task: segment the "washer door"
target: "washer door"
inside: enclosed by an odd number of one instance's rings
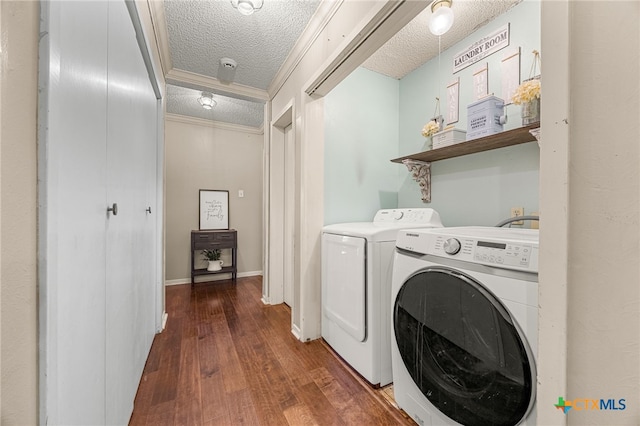
[[[510,314],[495,296],[470,276],[448,268],[433,267],[418,272],[403,284],[394,303],[393,320],[395,335],[401,357],[408,372],[425,397],[446,416],[463,425],[516,425],[527,415],[534,401],[535,369],[533,357]]]

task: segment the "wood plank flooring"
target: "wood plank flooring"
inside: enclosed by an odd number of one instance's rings
[[[138,390],[130,425],[310,425],[415,425],[354,373],[319,340],[301,343],[290,332],[290,310],[286,305],[264,306],[261,301],[262,277],[238,278],[237,284],[225,281],[198,284],[192,289],[190,285],[169,286],[166,291],[166,308],[169,315],[166,330],[155,337]]]

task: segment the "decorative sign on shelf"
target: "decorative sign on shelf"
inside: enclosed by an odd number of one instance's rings
[[[489,35],[479,40],[453,57],[453,74],[475,63],[504,48],[508,46],[510,42],[510,24],[505,25]]]
[[[488,87],[488,62],[483,67],[477,70],[473,74],[473,79],[474,95],[476,100],[479,100],[487,96],[489,92]]]
[[[229,229],[229,191],[225,190],[201,190],[199,192],[199,230]]]
[[[501,68],[502,96],[506,105],[512,104],[512,98],[516,90],[520,83],[520,47],[519,47],[506,54],[504,59],[502,59]]]
[[[459,121],[459,76],[454,81],[447,86],[447,124],[451,124]]]

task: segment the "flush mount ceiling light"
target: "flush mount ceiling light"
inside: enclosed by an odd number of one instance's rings
[[[452,0],[434,0],[431,6],[432,14],[429,21],[429,29],[432,34],[439,36],[444,34],[452,27],[454,19],[454,14],[451,8]]]
[[[252,14],[256,11],[261,9],[265,0],[231,0],[232,6],[238,10],[242,14],[247,16]]]
[[[198,99],[198,101],[204,109],[211,110],[217,104],[213,97],[212,93],[206,92],[202,92],[202,96]]]

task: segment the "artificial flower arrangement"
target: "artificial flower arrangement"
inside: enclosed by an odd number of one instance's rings
[[[430,121],[423,127],[422,132],[422,136],[425,137],[429,137],[433,135],[439,131],[440,127],[439,123],[434,120],[436,119],[433,119]]]
[[[521,84],[516,90],[512,97],[512,100],[514,104],[518,105],[530,102],[535,99],[540,99],[541,87],[540,80],[536,78],[525,81]]]

